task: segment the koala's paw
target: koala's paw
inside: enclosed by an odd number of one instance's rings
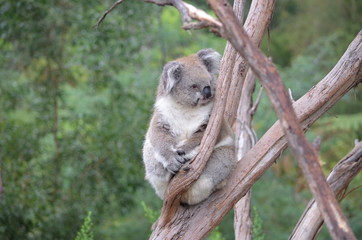
[[[192,159],[188,157],[183,150],[179,149],[178,148],[175,152],[174,156],[171,162],[166,166],[167,170],[173,174],[176,174],[187,161],[191,160]]]
[[[193,159],[197,154],[199,150],[199,146],[191,148],[187,148],[185,145],[185,147],[181,146],[176,151],[176,153],[180,156],[186,160],[184,161],[189,161]]]

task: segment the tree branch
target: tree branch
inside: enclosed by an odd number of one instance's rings
[[[173,6],[178,10],[181,16],[182,20],[183,28],[186,30],[206,28],[210,28],[212,31],[221,36],[222,34],[222,24],[204,11],[195,7],[192,5],[182,1],[183,0],[142,0],[145,2],[152,3],[160,6],[164,6],[168,5]],[[124,0],[118,0],[107,10],[97,22],[93,27],[98,27],[110,12],[114,10],[117,6],[121,4]],[[191,22],[192,19],[199,21],[197,22]]]
[[[99,26],[109,13],[116,7],[121,4],[124,0],[119,0],[117,1],[106,11],[105,12],[102,16],[93,27],[99,27]]]
[[[362,142],[359,142],[343,159],[338,162],[329,175],[327,180],[329,184],[340,201],[344,197],[343,193],[353,179],[362,169]],[[314,199],[310,201],[300,219],[294,229],[293,232],[289,238],[291,240],[304,240],[315,239],[323,223],[323,219],[317,206]]]
[[[251,40],[256,46],[259,46],[263,38],[265,32],[271,22],[273,10],[275,5],[275,0],[267,0],[257,1],[252,1],[248,15],[244,25],[244,28]],[[239,104],[244,79],[245,79],[247,71],[249,67],[243,57],[239,54],[235,50],[231,45],[229,41],[228,43],[236,56],[232,74],[231,83],[232,88],[230,88],[228,94],[226,112],[225,114],[227,119],[231,125],[234,125],[236,118],[237,109]],[[238,75],[242,75],[239,79]],[[239,18],[241,16],[236,16]]]
[[[243,85],[242,92],[238,109],[237,114],[237,120],[235,124],[236,132],[236,138],[237,158],[240,159],[255,145],[257,139],[252,128],[252,118],[251,109],[253,105],[252,97],[255,87],[255,77],[250,68],[247,74]],[[249,240],[253,239],[252,230],[253,229],[251,215],[251,189],[247,194],[236,203],[234,207],[234,223],[235,239],[242,239]],[[244,163],[240,163],[241,165]]]
[[[307,180],[309,187],[315,198],[321,211],[331,235],[335,239],[356,239],[348,223],[341,210],[339,205],[327,183],[323,174],[321,167],[318,163],[318,157],[311,145],[306,139],[297,118],[286,90],[275,67],[261,51],[252,44],[245,31],[239,26],[238,21],[231,8],[227,2],[220,0],[208,0],[208,1],[224,26],[224,34],[238,52],[246,59],[250,66],[263,84],[268,94],[274,109],[281,123],[284,132],[288,140],[290,148],[298,160],[298,163],[302,170]]]

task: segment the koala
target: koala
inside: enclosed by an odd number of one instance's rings
[[[192,55],[174,60],[165,65],[160,80],[156,100],[154,106],[154,112],[145,139],[143,149],[143,159],[145,167],[146,178],[151,184],[160,198],[164,198],[170,180],[181,168],[186,162],[194,158],[199,150],[200,143],[207,125],[214,102],[215,89],[217,76],[219,72],[220,56],[217,52],[211,49],[204,49]],[[234,152],[234,143],[231,129],[224,122],[211,156],[199,179],[181,196],[181,202],[185,204],[194,205],[208,198],[215,190],[220,189],[236,163]]]

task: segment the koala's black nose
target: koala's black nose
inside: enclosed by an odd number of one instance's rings
[[[204,97],[207,99],[211,97],[212,96],[211,89],[208,85],[207,87],[204,87],[203,92]]]

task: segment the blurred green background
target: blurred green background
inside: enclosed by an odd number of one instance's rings
[[[92,214],[94,239],[146,239],[150,233],[151,222],[163,204],[145,181],[141,155],[142,144],[152,109],[156,88],[163,64],[172,59],[211,47],[222,53],[225,46],[225,40],[216,37],[206,30],[188,32],[181,29],[178,11],[170,7],[161,8],[141,1],[126,1],[112,12],[98,28],[91,28],[113,1],[106,0],[26,0],[8,1],[0,0],[0,163],[4,191],[0,204],[0,240],[37,239],[74,239],[90,210]],[[291,88],[296,100],[325,76],[335,64],[362,26],[362,0],[278,0],[270,30],[270,45],[265,38],[261,48],[276,64],[286,85]],[[286,239],[290,233],[311,196],[294,158],[286,152],[253,188],[253,200],[256,230],[256,239]],[[362,139],[362,89],[360,85],[347,95],[309,130],[308,137],[311,141],[317,136],[321,137],[321,157],[326,175],[334,164],[353,148],[355,138]],[[348,195],[341,205],[356,235],[362,237],[362,200],[361,188]],[[264,93],[254,124],[259,137],[269,128],[276,118]],[[234,239],[231,212],[209,239]],[[360,174],[351,184],[351,189],[362,184],[362,178]],[[205,1],[189,1],[207,10]],[[323,230],[319,239],[330,239],[327,231]]]

